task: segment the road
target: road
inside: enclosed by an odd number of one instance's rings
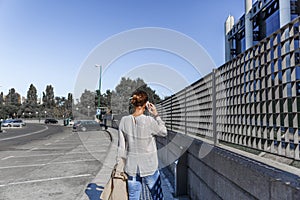
[[[73,133],[70,128],[58,125],[27,124],[27,126],[22,128],[6,129],[4,133],[0,133],[0,200],[38,200],[58,200],[56,199],[68,200],[81,199],[87,184],[92,180],[99,171],[106,156],[110,143],[110,138],[105,131],[78,133]]]

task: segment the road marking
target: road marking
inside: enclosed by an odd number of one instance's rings
[[[52,144],[53,143],[49,143],[45,144],[45,146],[48,146]]]
[[[48,128],[47,126],[44,126],[45,128],[41,130],[34,132],[18,136],[11,137],[7,138],[0,139],[0,141],[4,141],[18,138],[23,137],[29,136],[32,135],[46,131]]]
[[[0,159],[3,160],[1,161],[6,160],[10,158],[13,158],[15,156],[10,156]]]
[[[29,152],[39,149],[36,147],[34,147],[29,150],[27,151]]]
[[[4,187],[14,185],[24,184],[33,183],[43,182],[52,181],[66,179],[78,178],[87,177],[91,176],[91,174],[83,174],[79,175],[71,176],[60,177],[56,177],[45,179],[30,180],[28,181],[15,182],[6,184],[0,185],[0,187]]]
[[[64,164],[74,163],[81,162],[96,161],[98,160],[96,159],[86,159],[84,160],[79,160],[71,161],[55,162],[47,163],[39,164],[23,165],[10,166],[0,167],[0,169],[7,169],[18,168],[33,167],[40,167],[48,165]]]
[[[98,153],[105,153],[108,151],[106,150],[101,150],[97,151],[92,151],[80,152],[76,152],[60,153],[44,154],[39,154],[29,155],[25,155],[13,156],[11,157],[18,158],[22,158],[37,157],[52,156],[56,156],[71,155],[87,154]]]

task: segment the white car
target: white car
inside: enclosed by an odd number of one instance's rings
[[[27,124],[20,119],[7,119],[9,120],[4,120],[1,124],[2,127],[21,127],[26,125]]]

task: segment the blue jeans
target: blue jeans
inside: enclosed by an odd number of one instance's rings
[[[140,177],[137,173],[137,176],[135,177],[129,176],[128,179],[128,188],[129,200],[139,200],[140,198],[141,193],[142,189],[142,180],[146,184],[151,194],[153,200],[161,200],[163,199],[162,188],[161,190],[160,174],[158,170],[156,170],[154,174],[144,177]]]

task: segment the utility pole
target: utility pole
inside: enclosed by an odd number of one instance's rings
[[[99,79],[99,88],[98,103],[97,113],[99,116],[99,120],[100,118],[101,112],[100,103],[101,89],[101,85],[102,71],[102,66],[101,65],[97,65],[96,63],[95,67],[99,67],[100,68]],[[99,112],[100,110],[100,114]]]

